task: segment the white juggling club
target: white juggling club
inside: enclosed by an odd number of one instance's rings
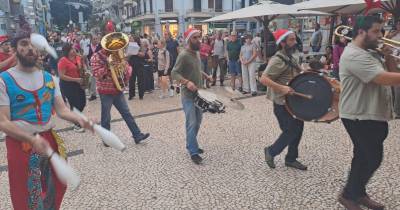
[[[52,165],[58,179],[64,184],[70,186],[72,190],[74,190],[79,186],[80,182],[80,178],[77,172],[71,167],[67,164],[66,160],[65,160],[58,155],[58,153],[54,152],[50,147],[47,151],[47,155],[49,158],[51,165]]]
[[[50,54],[53,58],[57,59],[57,54],[53,47],[50,46],[45,37],[39,34],[33,33],[32,33],[30,37],[32,45],[42,51],[45,51]]]
[[[115,134],[99,125],[95,124],[91,121],[90,122],[93,126],[94,131],[101,137],[104,143],[112,147],[113,148],[122,152],[127,149],[126,148],[126,147],[121,141]],[[85,115],[75,108],[73,110],[74,114],[75,113],[79,116],[86,121],[89,121],[89,120]]]

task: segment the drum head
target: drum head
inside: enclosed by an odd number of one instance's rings
[[[217,99],[217,98],[216,94],[213,93],[209,91],[201,89],[198,90],[198,95],[206,100],[210,102],[216,101]]]
[[[289,84],[295,91],[304,94],[311,95],[313,99],[308,99],[293,95],[286,96],[286,106],[289,112],[297,118],[306,121],[316,121],[328,113],[332,105],[333,96],[332,87],[328,81],[324,77],[319,75],[315,73],[304,73],[295,77]]]

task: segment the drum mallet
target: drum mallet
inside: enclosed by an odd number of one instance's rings
[[[313,97],[312,95],[303,94],[298,92],[292,92],[291,95],[299,96],[300,97],[311,100]]]

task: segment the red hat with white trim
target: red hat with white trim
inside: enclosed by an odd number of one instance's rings
[[[11,42],[10,41],[7,35],[0,35],[0,45],[1,45],[7,42]]]
[[[285,29],[279,29],[277,30],[273,33],[273,34],[275,38],[277,46],[278,44],[279,46],[279,43],[283,41],[287,36],[294,33],[295,32]]]
[[[196,29],[191,28],[189,29],[185,32],[184,33],[184,38],[186,43],[188,43],[188,42],[192,35],[196,33],[200,33],[201,35],[201,31],[200,31]]]

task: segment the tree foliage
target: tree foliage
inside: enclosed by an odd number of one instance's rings
[[[81,10],[83,13],[84,22],[88,20],[92,13],[92,5],[90,1],[91,0],[54,0],[50,2],[50,6],[51,10],[50,12],[53,18],[53,23],[56,25],[61,29],[66,28],[69,23],[70,17],[70,11],[71,13],[71,19],[74,23],[78,23],[79,21],[79,16],[78,14]],[[66,4],[68,2],[74,2],[83,4],[87,6],[88,7],[81,7],[77,10],[74,6],[70,6]]]

